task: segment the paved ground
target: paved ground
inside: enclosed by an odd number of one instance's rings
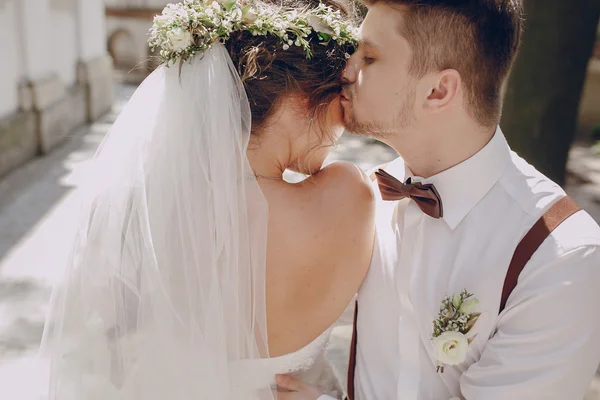
[[[42,332],[47,303],[53,282],[61,276],[61,269],[67,256],[74,226],[73,210],[77,208],[73,193],[80,181],[81,162],[90,158],[121,107],[133,91],[133,87],[119,86],[117,90],[117,100],[113,112],[96,123],[75,132],[67,142],[48,156],[33,161],[0,181],[0,400],[43,399],[41,378],[35,365],[35,355]],[[600,159],[583,148],[574,148],[570,167],[575,173],[570,180],[569,192],[600,222]],[[366,170],[393,158],[395,153],[381,145],[356,137],[344,137],[330,159],[342,159],[354,162]],[[342,326],[335,329],[328,355],[339,370],[341,377],[345,376],[345,365],[350,334],[351,310],[347,310]],[[593,383],[591,392],[585,400],[600,400],[600,380]]]

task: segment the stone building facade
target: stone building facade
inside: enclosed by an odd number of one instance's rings
[[[156,67],[157,63],[147,44],[148,35],[154,16],[161,13],[163,8],[169,3],[175,1],[163,0],[105,0],[106,8],[107,40],[108,52],[113,58],[117,75],[122,81],[132,83],[139,83]]]
[[[0,103],[0,177],[38,154],[46,154],[78,126],[94,120],[110,109],[113,101],[113,85],[112,60],[106,50],[105,7],[102,0],[0,0]]]

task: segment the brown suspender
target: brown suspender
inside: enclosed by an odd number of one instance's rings
[[[349,364],[348,369],[347,379],[347,384],[348,400],[354,400],[354,384],[355,370],[356,360],[357,338],[357,323],[358,307],[358,303],[356,300],[355,304],[353,330],[351,342]]]
[[[519,275],[531,257],[551,232],[569,217],[581,209],[579,205],[572,199],[567,196],[557,201],[533,226],[530,230],[523,238],[516,248],[508,268],[503,288],[499,312],[500,313],[504,310],[507,300],[517,284]],[[351,344],[349,365],[348,372],[348,400],[354,400],[354,383],[356,359],[358,302],[355,305],[353,332]]]
[[[581,209],[579,205],[574,200],[567,196],[560,199],[538,220],[523,238],[516,248],[508,268],[503,287],[499,313],[504,310],[507,301],[514,288],[516,287],[519,275],[529,260],[542,243],[550,234],[556,228],[569,217]]]

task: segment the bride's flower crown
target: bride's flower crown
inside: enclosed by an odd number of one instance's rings
[[[312,57],[310,35],[314,32],[320,44],[326,45],[332,40],[341,45],[357,46],[357,28],[338,11],[321,3],[317,7],[300,10],[288,10],[234,0],[224,0],[208,2],[196,0],[185,0],[181,3],[167,5],[162,14],[155,17],[153,26],[150,32],[149,44],[153,51],[160,47],[160,56],[167,64],[187,61],[197,53],[205,51],[216,42],[226,42],[233,32],[248,31],[255,36],[265,36],[270,35],[278,37],[283,51],[294,45],[303,48],[307,58]]]

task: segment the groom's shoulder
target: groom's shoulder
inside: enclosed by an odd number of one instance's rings
[[[539,171],[532,165],[515,153],[511,151],[511,159],[508,166],[500,178],[498,183],[505,193],[511,198],[513,202],[527,214],[536,217],[541,215],[546,207],[558,199],[567,195],[562,187]]]
[[[511,163],[502,176],[499,182],[502,188],[527,217],[522,220],[525,225],[530,223],[526,221],[535,221],[539,218],[557,201],[567,195],[563,188],[558,184],[539,171],[520,156],[513,152],[511,156]],[[550,236],[553,237],[555,245],[565,251],[580,245],[600,245],[600,228],[596,222],[586,211],[582,210],[571,217],[557,228]]]

